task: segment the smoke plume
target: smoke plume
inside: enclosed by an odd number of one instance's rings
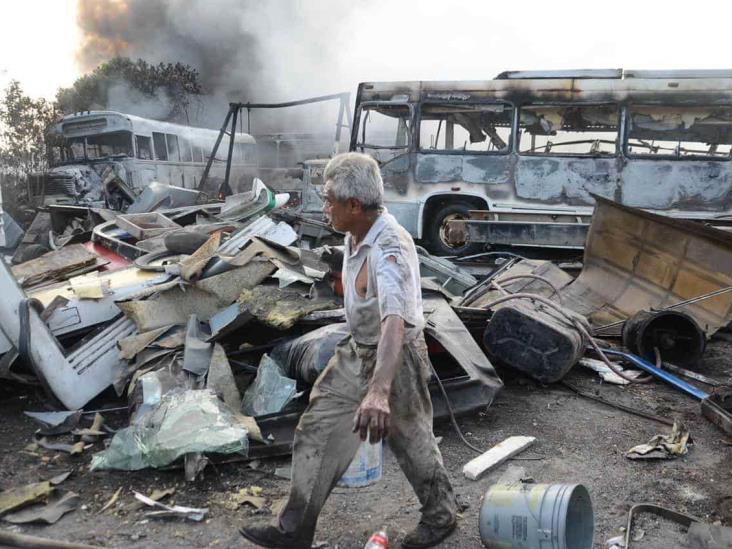
[[[193,113],[192,123],[216,127],[222,123],[229,101],[276,102],[302,98],[311,95],[347,91],[323,80],[338,71],[337,60],[328,55],[334,50],[328,47],[334,21],[349,11],[347,4],[332,0],[308,3],[295,0],[264,2],[257,0],[217,0],[202,2],[195,0],[78,0],[78,23],[82,37],[77,57],[80,67],[86,72],[115,56],[142,58],[151,63],[183,62],[197,69],[205,92],[202,108]],[[159,108],[120,92],[120,87],[109,97],[110,107],[142,115],[158,112]],[[269,124],[260,123],[258,130],[277,131],[285,130],[268,115]],[[317,120],[320,115],[317,108],[311,108],[310,120]]]

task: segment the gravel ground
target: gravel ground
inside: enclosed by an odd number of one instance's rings
[[[461,516],[458,531],[440,546],[450,548],[481,547],[477,522],[483,493],[511,467],[538,482],[585,484],[592,496],[595,515],[595,548],[605,547],[605,539],[621,534],[631,505],[642,502],[656,503],[700,517],[706,521],[732,525],[732,447],[728,438],[702,417],[696,401],[659,383],[624,388],[600,383],[593,373],[575,368],[566,379],[585,390],[669,418],[680,418],[689,427],[694,443],[686,456],[674,460],[645,462],[627,460],[623,453],[634,445],[646,442],[654,435],[671,431],[667,426],[578,397],[560,385],[542,386],[507,370],[500,370],[507,387],[489,409],[458,420],[471,443],[486,449],[511,435],[535,435],[537,444],[476,482],[462,477],[462,466],[476,454],[461,443],[447,421],[435,424],[445,462],[458,495],[470,506]],[[249,547],[237,534],[237,528],[253,520],[270,517],[271,511],[288,493],[288,481],[274,475],[275,468],[289,465],[289,459],[263,460],[256,469],[242,463],[208,467],[202,480],[187,485],[180,470],[125,472],[89,472],[88,467],[93,449],[75,457],[41,449],[28,451],[36,425],[21,412],[44,409],[42,394],[9,384],[1,389],[0,411],[5,419],[0,426],[0,485],[3,489],[52,477],[71,468],[75,472],[61,487],[79,493],[85,506],[67,515],[53,526],[15,526],[4,523],[2,529],[115,548],[178,547]],[[385,526],[394,547],[419,519],[419,505],[392,455],[386,450],[384,476],[379,483],[363,489],[336,489],[321,515],[316,540],[332,548],[362,548],[370,532]],[[207,521],[199,523],[144,518],[143,511],[126,509],[133,500],[132,489],[145,493],[175,486],[172,502],[182,505],[211,508]],[[661,520],[642,519],[643,537],[630,547],[682,547],[684,534]],[[730,343],[715,340],[709,347],[699,371],[721,379],[731,379]],[[251,486],[261,487],[266,507],[230,509],[230,495]],[[119,502],[101,514],[99,509],[122,487]]]

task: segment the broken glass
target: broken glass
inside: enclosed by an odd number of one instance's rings
[[[523,106],[520,111],[520,119],[519,152],[525,154],[552,154],[580,156],[616,155],[619,123],[619,111],[617,105],[609,104],[605,105],[560,106]]]
[[[672,106],[653,106],[639,105],[629,107],[629,125],[627,151],[630,156],[702,157],[728,158],[732,150],[732,107]]]
[[[242,401],[241,412],[248,416],[257,416],[279,412],[293,399],[296,393],[296,381],[283,375],[281,367],[266,354],[262,356],[255,380],[246,391]]]
[[[163,394],[158,407],[147,413],[136,423],[117,432],[108,448],[93,457],[91,469],[139,470],[148,467],[164,467],[188,453],[219,453],[223,454],[240,453],[246,455],[248,448],[248,432],[224,403],[219,400],[212,390],[178,390]]]

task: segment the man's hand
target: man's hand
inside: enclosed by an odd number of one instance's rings
[[[354,420],[353,432],[358,432],[362,441],[366,440],[368,435],[371,445],[380,441],[388,435],[390,420],[389,392],[370,387],[355,415]]]

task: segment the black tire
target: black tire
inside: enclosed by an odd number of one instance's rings
[[[444,205],[436,210],[435,213],[424,219],[425,232],[426,242],[431,253],[441,256],[463,256],[478,253],[483,249],[481,243],[471,243],[467,242],[457,245],[453,245],[446,240],[445,230],[447,221],[455,219],[469,219],[469,210],[477,208],[467,203],[463,202],[453,202]]]

